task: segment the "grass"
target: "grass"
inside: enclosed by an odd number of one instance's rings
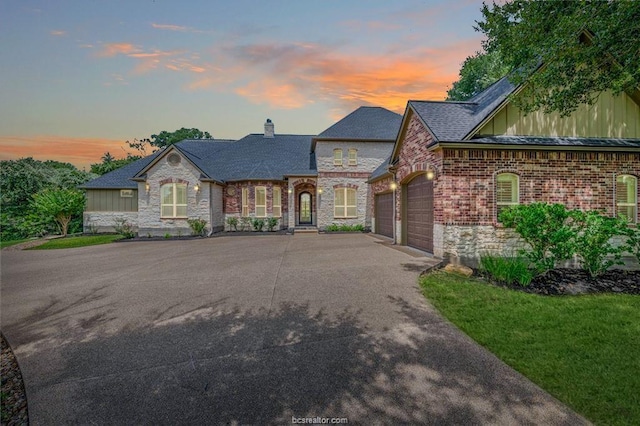
[[[18,244],[32,240],[33,239],[28,238],[26,239],[14,240],[0,241],[0,249]]]
[[[553,297],[530,294],[488,285],[476,279],[437,272],[421,278],[423,293],[443,315],[480,344],[544,389],[575,410],[597,424],[640,424],[640,297],[631,295],[590,295]]]
[[[118,234],[115,235],[111,234],[106,235],[100,235],[80,236],[68,237],[53,239],[41,245],[32,248],[29,250],[38,250],[57,249],[74,248],[111,243],[115,241],[123,238],[123,236]]]

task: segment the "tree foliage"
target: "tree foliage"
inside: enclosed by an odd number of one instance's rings
[[[129,154],[128,152],[127,157],[121,159],[117,159],[112,156],[108,151],[101,157],[102,163],[97,163],[91,164],[90,168],[91,172],[100,175],[110,172],[138,160],[142,156]]]
[[[640,45],[638,37],[640,33],[640,1],[596,1],[586,0],[564,1],[536,1],[515,0],[502,4],[482,5],[483,19],[477,23],[476,29],[484,33],[487,38],[482,44],[486,52],[497,53],[511,70],[510,79],[516,84],[527,83],[515,102],[525,113],[541,109],[546,112],[557,111],[566,116],[583,103],[592,104],[602,91],[611,90],[615,95],[625,91],[632,93],[640,87]]]
[[[97,177],[94,174],[79,170],[71,164],[52,161],[39,161],[29,157],[16,160],[0,161],[0,227],[2,240],[7,240],[23,238],[55,230],[55,225],[52,221],[44,220],[32,210],[32,201],[33,195],[47,188],[60,189],[74,189],[79,185]],[[73,222],[71,226],[81,225],[81,219],[79,223]]]
[[[454,101],[466,101],[482,91],[498,80],[506,75],[509,70],[508,66],[504,64],[500,56],[499,52],[495,51],[491,53],[477,52],[475,55],[467,57],[463,63],[459,74],[460,79],[453,83],[452,87],[447,91],[448,95],[447,100]]]
[[[48,188],[39,192],[33,196],[33,212],[45,218],[49,218],[54,220],[59,228],[61,235],[67,236],[69,224],[73,217],[82,217],[85,203],[85,196],[83,192],[73,189],[56,189]]]
[[[173,132],[162,131],[158,134],[154,134],[149,138],[139,139],[135,139],[132,141],[126,141],[129,147],[136,150],[140,155],[145,156],[151,153],[186,139],[211,139],[212,137],[210,133],[206,131],[202,131],[196,128],[192,128],[188,129],[183,127]]]

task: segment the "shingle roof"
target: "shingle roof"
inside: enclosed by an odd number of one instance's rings
[[[390,158],[388,157],[385,161],[372,172],[369,178],[369,181],[373,181],[384,176],[389,173],[388,171],[389,161],[390,163]]]
[[[360,107],[318,135],[316,139],[350,139],[373,140],[395,140],[402,121],[402,116],[398,114],[381,107]]]
[[[560,137],[515,136],[489,136],[491,137],[472,138],[469,142],[480,144],[515,145],[519,145],[524,146],[528,145],[537,146],[562,146],[573,147],[577,146],[592,147],[633,148],[640,149],[640,139],[592,138]]]
[[[162,151],[158,151],[153,154],[136,161],[99,177],[84,184],[79,186],[79,188],[86,189],[98,188],[103,189],[137,189],[137,183],[130,179],[142,170],[158,156],[162,153]]]
[[[504,77],[482,92],[465,102],[437,101],[409,101],[409,104],[429,128],[434,135],[437,141],[460,141],[468,137],[470,132],[501,104],[516,88],[508,79]]]

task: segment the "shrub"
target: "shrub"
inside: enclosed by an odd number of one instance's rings
[[[497,282],[510,285],[516,283],[522,286],[528,286],[532,280],[534,275],[529,266],[529,262],[524,257],[504,257],[488,255],[480,255],[480,266],[481,270]]]
[[[90,221],[88,223],[87,221],[86,227],[87,233],[94,234],[94,235],[98,233],[98,227],[94,222]]]
[[[616,236],[627,234],[627,224],[625,219],[621,219],[604,216],[601,212],[595,211],[588,211],[586,212],[575,210],[570,213],[576,225],[577,232],[574,246],[575,252],[581,260],[582,268],[589,273],[591,277],[597,277],[614,265],[625,264],[621,260],[622,252],[627,248],[623,245],[615,246],[611,243],[611,239]]]
[[[640,227],[636,228],[627,227],[625,231],[625,235],[627,236],[626,243],[624,250],[627,250],[637,258],[638,262],[640,262]]]
[[[252,222],[253,229],[258,232],[262,231],[265,224],[265,221],[262,219],[254,218]]]
[[[238,229],[237,227],[239,222],[237,217],[228,217],[226,220],[226,221],[229,226],[229,228],[233,228],[234,231],[237,231]]]
[[[205,235],[207,228],[206,229],[207,221],[204,219],[188,219],[187,222],[189,225],[191,229],[192,233],[192,235],[201,236]]]
[[[75,217],[81,218],[82,216],[85,203],[85,196],[83,192],[73,189],[45,189],[33,195],[32,204],[33,210],[43,217],[53,219],[58,226],[62,236],[66,236],[68,232],[70,222]]]
[[[275,228],[278,224],[278,219],[274,217],[269,217],[266,222],[266,225],[269,232],[274,231]]]
[[[116,232],[121,235],[126,239],[130,239],[135,237],[135,233],[133,230],[133,225],[128,222],[126,218],[114,218],[114,228]]]
[[[241,217],[240,219],[241,231],[243,231],[250,230],[252,225],[252,219],[249,217]]]
[[[506,227],[513,228],[531,248],[530,250],[522,250],[520,254],[525,256],[530,260],[537,272],[544,272],[554,268],[557,263],[571,258],[574,252],[574,243],[576,235],[576,231],[572,225],[570,218],[570,212],[561,204],[534,203],[527,205],[520,205],[512,207],[501,212],[499,219]]]
[[[363,224],[358,224],[354,225],[342,224],[341,225],[333,223],[325,227],[325,232],[364,232],[365,229]]]

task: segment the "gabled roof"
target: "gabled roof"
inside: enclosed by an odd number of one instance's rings
[[[470,137],[474,129],[505,102],[508,96],[514,92],[517,88],[504,77],[466,102],[439,101],[409,101],[409,105],[433,134],[435,142],[454,141],[461,141]]]
[[[357,109],[318,135],[314,140],[367,140],[371,141],[376,140],[385,140],[390,141],[395,140],[402,120],[402,116],[384,108],[378,107],[363,107]]]
[[[99,177],[84,184],[79,186],[79,188],[84,189],[137,189],[138,185],[135,181],[130,179],[136,175],[145,168],[163,152],[159,151],[152,154]]]

